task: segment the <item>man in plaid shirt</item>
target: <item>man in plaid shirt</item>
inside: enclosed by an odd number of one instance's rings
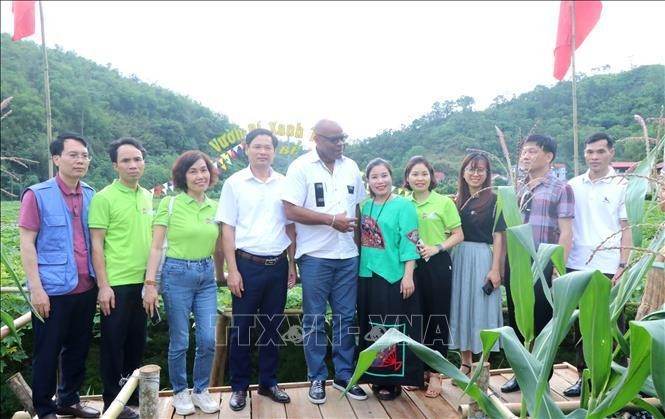
[[[566,261],[572,244],[572,220],[574,216],[574,195],[570,186],[563,180],[558,179],[550,169],[556,154],[557,144],[552,138],[539,134],[532,134],[526,140],[522,148],[520,159],[521,164],[526,173],[526,177],[518,182],[517,191],[523,222],[531,225],[534,243],[537,250],[541,243],[560,244],[564,250],[564,262]],[[535,335],[539,334],[552,317],[552,308],[547,300],[539,280],[534,285],[535,300],[534,321]],[[510,291],[509,269],[507,268],[505,282],[507,295],[509,320],[520,340],[524,340],[516,326],[514,306]],[[513,377],[501,387],[502,392],[513,392],[520,388]],[[553,268],[550,262],[544,272],[548,287],[551,287]]]

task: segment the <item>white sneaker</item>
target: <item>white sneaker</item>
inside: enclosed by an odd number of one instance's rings
[[[195,407],[199,407],[202,412],[210,414],[220,410],[219,404],[220,405],[219,401],[215,401],[208,391],[208,389],[206,389],[200,393],[192,393],[191,399]]]
[[[195,408],[192,402],[192,399],[187,389],[178,393],[174,394],[171,403],[175,410],[176,414],[183,416],[190,415],[195,413]]]

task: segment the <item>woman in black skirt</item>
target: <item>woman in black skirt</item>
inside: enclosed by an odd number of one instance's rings
[[[420,341],[421,320],[418,297],[414,294],[415,289],[413,277],[415,262],[419,255],[416,249],[417,236],[417,221],[415,209],[408,200],[392,193],[392,171],[388,163],[381,159],[375,159],[368,164],[366,172],[371,197],[361,205],[361,247],[358,295],[358,316],[360,327],[360,348],[365,349],[390,328],[395,328],[416,341]],[[421,386],[423,381],[423,363],[402,343],[390,347],[383,351],[363,376],[361,382],[371,383],[373,392],[381,400],[391,400],[400,395],[402,385]]]

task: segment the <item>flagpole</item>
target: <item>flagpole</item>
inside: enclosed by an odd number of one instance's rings
[[[46,112],[47,150],[48,150],[52,139],[52,124],[51,111],[50,90],[49,77],[47,53],[45,40],[44,21],[43,9],[41,0],[39,0],[40,23],[41,29],[43,60],[44,73],[45,105]],[[47,157],[48,161],[48,168],[49,178],[53,177],[53,163],[51,158]],[[47,151],[47,156],[51,155]]]
[[[571,16],[571,59],[572,81],[572,95],[573,129],[574,159],[574,176],[578,176],[579,172],[579,157],[578,148],[579,150],[577,111],[576,78],[575,65],[575,49],[576,45],[575,40],[575,0],[570,0]]]

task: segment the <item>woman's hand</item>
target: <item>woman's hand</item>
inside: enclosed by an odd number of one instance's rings
[[[154,313],[159,306],[159,301],[158,297],[157,288],[155,285],[148,285],[144,285],[144,289],[143,306],[148,316],[148,317],[152,317]]]
[[[421,258],[426,259],[430,258],[438,253],[439,253],[439,248],[436,246],[430,246],[425,244],[421,244],[423,245],[418,246],[418,251],[421,257]]]
[[[415,286],[412,275],[406,275],[406,273],[400,282],[400,292],[403,296],[403,300],[408,298],[414,293],[415,289]]]
[[[490,281],[494,287],[496,289],[500,287],[501,283],[501,276],[497,268],[489,271],[486,277],[486,281]]]

